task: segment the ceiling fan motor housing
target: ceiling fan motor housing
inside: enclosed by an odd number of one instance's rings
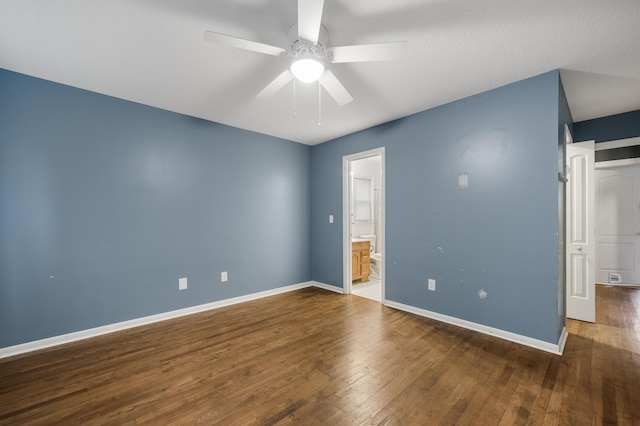
[[[290,46],[290,55],[295,58],[302,55],[310,54],[321,60],[327,59],[328,49],[327,50],[328,32],[324,25],[320,26],[318,41],[316,44],[299,37],[297,24],[293,24],[289,29],[287,34]]]

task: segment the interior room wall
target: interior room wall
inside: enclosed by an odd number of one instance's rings
[[[342,156],[384,146],[386,158],[386,299],[392,301],[557,344],[564,322],[560,298],[564,281],[559,275],[558,251],[560,198],[558,185],[559,155],[560,79],[557,70],[312,147],[312,280],[342,288]],[[437,280],[436,292],[426,291],[428,277]],[[461,174],[468,175],[468,187],[460,187]],[[332,225],[326,219],[331,213],[336,219]]]
[[[0,69],[0,348],[7,346],[308,281],[310,276],[310,147],[185,116],[6,71]],[[179,277],[188,277],[188,290],[178,291]],[[229,282],[220,283],[220,272],[228,271]]]
[[[337,287],[342,287],[342,156],[383,146],[387,149],[387,299],[555,343],[561,326],[557,257],[558,211],[557,166],[558,162],[559,74],[555,71],[310,148],[300,145],[5,71],[0,69],[0,338],[1,347],[315,279]],[[177,278],[188,276],[189,290],[177,291]],[[425,292],[427,277],[437,280],[437,292]],[[458,177],[466,172],[470,185],[461,189]],[[229,283],[220,284],[220,271],[229,271]],[[269,256],[253,255],[267,246]]]
[[[599,118],[574,123],[574,141],[578,142],[585,141],[595,140],[596,143],[636,137],[640,137],[640,110],[636,110],[625,113]]]

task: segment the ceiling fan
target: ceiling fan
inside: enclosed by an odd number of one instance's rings
[[[317,81],[341,107],[349,103],[354,99],[332,72],[324,65],[328,63],[340,63],[395,60],[403,55],[407,47],[407,41],[400,41],[346,46],[328,47],[328,31],[321,23],[324,0],[298,0],[298,22],[290,27],[288,33],[289,47],[286,49],[211,31],[204,31],[204,38],[208,41],[246,50],[279,57],[289,56],[291,60],[290,68],[282,72],[256,96],[260,99],[267,98],[275,94],[294,78],[304,83]]]

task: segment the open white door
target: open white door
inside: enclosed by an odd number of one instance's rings
[[[594,164],[594,141],[566,145],[567,162],[570,169],[566,191],[567,197],[566,204],[567,210],[566,221],[567,239],[566,243],[567,287],[566,295],[567,303],[566,309],[568,318],[591,322],[595,322],[595,269],[594,264],[595,246],[595,239]]]

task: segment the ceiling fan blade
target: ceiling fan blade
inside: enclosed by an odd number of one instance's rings
[[[250,51],[276,56],[281,56],[285,54],[286,50],[281,48],[232,36],[205,30],[204,34],[204,38],[208,41]]]
[[[331,62],[336,63],[357,62],[380,61],[396,60],[401,58],[406,53],[408,45],[406,41],[400,41],[396,42],[390,42],[358,45],[335,47],[330,50]]]
[[[327,91],[337,103],[340,107],[353,101],[353,97],[349,93],[339,81],[335,75],[331,71],[327,70],[319,79],[320,83]]]
[[[293,79],[293,75],[289,69],[287,69],[278,76],[261,91],[255,98],[264,99],[272,96],[283,88],[287,83]]]
[[[324,0],[298,0],[298,36],[301,38],[314,44],[318,43]]]

